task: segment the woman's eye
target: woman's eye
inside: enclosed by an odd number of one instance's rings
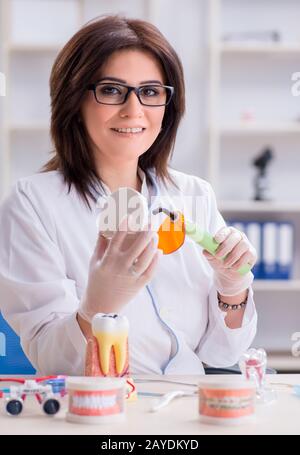
[[[141,90],[141,95],[144,96],[150,97],[159,95],[159,90],[157,88],[151,87],[146,87]]]
[[[101,93],[106,95],[110,95],[110,94],[114,95],[116,94],[120,94],[121,92],[118,87],[112,86],[105,86],[101,87]]]

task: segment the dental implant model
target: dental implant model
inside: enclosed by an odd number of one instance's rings
[[[114,314],[105,314],[99,313],[94,316],[92,322],[92,330],[93,336],[88,341],[86,352],[85,376],[99,376],[118,377],[129,376],[128,334],[129,324],[127,317]]]

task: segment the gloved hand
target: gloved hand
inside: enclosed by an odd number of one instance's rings
[[[127,225],[127,217],[121,223],[118,231],[115,232],[111,240],[106,239],[99,233],[98,240],[93,254],[90,260],[88,282],[87,287],[79,308],[78,313],[86,321],[90,322],[96,313],[118,313],[152,278],[154,274],[158,260],[162,253],[162,250],[157,249],[158,237],[157,233],[150,230],[141,231],[141,232],[128,233]]]
[[[238,294],[245,290],[252,284],[254,277],[251,271],[244,275],[240,275],[237,271],[240,267],[248,263],[254,265],[257,259],[257,254],[255,249],[251,244],[245,234],[233,227],[223,227],[218,231],[214,237],[215,241],[220,244],[214,256],[205,250],[202,251],[214,271],[214,283],[219,294],[226,296],[233,296]]]

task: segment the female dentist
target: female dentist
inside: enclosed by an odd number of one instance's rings
[[[217,208],[213,190],[205,180],[170,169],[168,164],[185,104],[183,68],[177,54],[157,28],[147,22],[115,16],[108,16],[91,22],[78,31],[59,53],[52,70],[50,82],[51,106],[51,135],[54,146],[54,156],[40,173],[19,180],[0,208],[0,278],[1,310],[5,318],[20,337],[22,348],[40,374],[83,375],[86,341],[91,332],[90,319],[96,313],[121,313],[128,317],[130,324],[129,347],[131,373],[203,374],[203,363],[217,367],[232,366],[250,345],[255,335],[257,319],[251,286],[253,274],[240,275],[237,271],[241,265],[256,262],[256,253],[244,234],[226,225]],[[98,213],[97,202],[120,187],[130,187],[142,193],[149,200],[156,196],[172,207],[175,199],[177,209],[185,206],[185,198],[192,198],[200,208],[196,220],[190,208],[186,209],[186,216],[199,223],[199,214],[205,229],[211,233],[220,244],[215,258],[188,239],[175,253],[163,256],[157,247],[158,235],[152,230],[139,232],[128,248],[126,241],[130,234],[119,229],[110,241],[97,233],[96,220]]]

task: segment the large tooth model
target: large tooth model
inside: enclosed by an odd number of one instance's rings
[[[86,353],[85,376],[106,376],[121,377],[129,374],[128,341],[128,334],[129,324],[128,320],[125,316],[121,316],[114,314],[96,314],[92,321],[92,329],[93,337],[88,341]]]

